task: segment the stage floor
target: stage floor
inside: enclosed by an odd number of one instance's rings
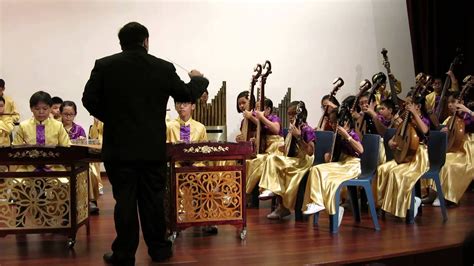
[[[381,260],[396,257],[448,250],[460,247],[468,232],[474,229],[474,193],[471,189],[466,194],[458,207],[448,209],[448,221],[443,224],[440,208],[428,206],[423,208],[423,216],[417,217],[415,225],[408,225],[402,220],[389,216],[385,220],[379,219],[382,229],[379,233],[374,230],[369,215],[364,211],[362,215],[362,222],[358,224],[354,222],[350,211],[346,210],[339,233],[335,235],[329,234],[329,222],[327,214],[321,214],[318,226],[312,226],[312,218],[306,222],[295,222],[293,215],[281,221],[270,221],[265,217],[269,212],[268,202],[259,209],[248,209],[248,238],[244,241],[239,240],[236,228],[229,225],[219,226],[219,235],[204,236],[198,228],[190,228],[182,232],[175,242],[174,249],[174,257],[165,264],[226,265],[283,265],[356,263]],[[110,245],[114,237],[113,208],[114,204],[109,183],[105,180],[105,195],[99,199],[100,215],[91,217],[91,235],[87,238],[85,227],[81,228],[77,235],[77,241],[74,250],[67,250],[66,245],[66,237],[61,235],[41,234],[17,236],[11,235],[0,239],[0,266],[14,265],[103,265],[102,254],[110,250]],[[142,239],[136,257],[137,265],[153,265],[147,254],[145,244]]]

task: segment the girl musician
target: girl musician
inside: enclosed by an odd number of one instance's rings
[[[86,138],[86,134],[84,128],[79,125],[75,123],[74,122],[74,118],[76,117],[77,113],[77,108],[75,103],[71,101],[65,101],[60,105],[59,109],[62,120],[63,125],[69,136],[71,140],[81,139],[85,139]]]
[[[326,163],[314,166],[310,169],[303,203],[306,208],[303,213],[307,215],[313,214],[322,210],[327,209],[328,214],[333,215],[336,213],[335,194],[337,189],[342,182],[354,178],[360,174],[361,170],[359,157],[363,152],[363,148],[359,137],[354,130],[354,123],[350,116],[350,108],[355,100],[355,96],[350,96],[343,101],[340,111],[334,109],[330,116],[334,130],[338,135],[335,141],[335,146],[340,146],[341,151],[340,156],[331,162],[331,154],[325,154]],[[341,205],[339,208],[339,225],[342,220],[344,209]]]
[[[430,125],[425,106],[425,99],[419,95],[413,95],[411,91],[407,96],[406,101],[406,112],[411,112],[411,121],[408,121],[415,130],[420,142],[413,159],[409,162],[398,164],[394,159],[379,166],[377,170],[377,201],[383,210],[401,218],[405,217],[410,204],[412,189],[415,184],[422,175],[427,171],[429,167],[427,147],[424,143],[429,130]],[[395,141],[397,134],[389,141],[389,145],[392,150],[404,147],[399,147],[399,143]],[[418,209],[421,204],[421,198],[415,197],[415,217]]]
[[[321,100],[321,109],[325,111],[327,107],[327,114],[323,114],[317,128],[314,129],[317,130],[330,131],[332,130],[332,126],[330,123],[329,119],[329,115],[332,111],[340,106],[340,105],[336,98],[329,95],[325,95]]]
[[[385,81],[377,90],[375,94],[375,101],[377,106],[379,105],[385,100],[389,99],[389,98],[391,94],[390,90],[386,89],[387,85],[387,81]],[[393,80],[394,81],[395,89],[396,94],[400,94],[402,90],[401,82],[395,78],[393,74],[389,74],[389,78]]]
[[[473,158],[474,152],[474,116],[473,111],[469,110],[464,104],[457,99],[460,92],[456,92],[448,98],[448,107],[451,113],[455,113],[463,122],[465,126],[465,135],[459,150],[447,153],[445,163],[440,173],[440,178],[442,189],[445,199],[456,204],[460,201],[464,193],[470,184],[474,175],[474,162]],[[432,205],[438,207],[440,204],[438,197],[434,201],[431,199]],[[452,117],[451,115],[444,121],[443,125],[447,125]],[[440,131],[448,132],[448,127],[443,127]],[[431,203],[429,199],[434,197],[428,197],[423,203]],[[430,195],[436,195],[435,191],[430,191]]]
[[[248,111],[244,110],[244,117],[250,120],[254,124],[261,122],[262,126],[265,143],[265,153],[261,154],[257,154],[257,157],[246,161],[247,172],[246,189],[246,193],[250,194],[260,180],[262,174],[264,163],[268,154],[273,153],[278,153],[278,147],[282,145],[283,141],[281,124],[281,120],[277,115],[273,114],[273,102],[267,98],[264,101],[264,112],[256,111],[252,113]]]
[[[259,197],[262,200],[270,199],[276,195],[280,205],[271,213],[266,217],[269,219],[280,219],[291,214],[290,209],[294,209],[299,184],[304,175],[311,166],[313,162],[314,144],[315,136],[313,128],[308,125],[306,121],[307,115],[307,110],[303,101],[292,101],[287,110],[289,121],[291,125],[285,140],[285,145],[281,145],[279,148],[281,152],[285,152],[285,146],[289,147],[288,153],[281,155],[273,153],[267,155],[264,165],[260,182],[259,187],[264,190]],[[298,120],[299,124],[296,124]]]

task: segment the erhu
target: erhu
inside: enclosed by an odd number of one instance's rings
[[[255,107],[254,96],[253,98],[254,92],[254,88],[256,83],[260,77],[262,72],[262,67],[260,64],[256,64],[258,65],[254,68],[254,73],[251,80],[249,91],[249,100],[246,107],[246,111],[251,112]],[[241,131],[243,141],[249,141],[252,136],[251,132],[255,130],[252,123],[250,125],[249,123],[249,119],[245,118],[244,118]],[[254,130],[251,129],[253,128]]]
[[[259,102],[258,111],[262,112],[264,110],[265,90],[265,86],[267,78],[272,72],[271,67],[271,63],[267,60],[263,66],[263,69],[266,71],[261,74],[261,84],[259,97],[258,102]],[[264,152],[265,140],[262,135],[262,123],[258,120],[257,126],[255,140],[256,153],[258,154]]]

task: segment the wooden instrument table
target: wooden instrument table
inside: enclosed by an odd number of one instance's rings
[[[179,231],[188,227],[227,224],[235,225],[241,229],[240,234],[241,240],[245,239],[247,234],[246,225],[246,195],[245,191],[246,181],[246,167],[245,160],[254,152],[251,142],[232,143],[228,142],[205,142],[207,143],[181,144],[167,144],[167,153],[170,164],[170,176],[169,225],[172,232],[171,240],[174,239]]]
[[[10,234],[51,233],[63,234],[68,236],[67,246],[71,248],[74,246],[77,232],[82,225],[86,225],[87,236],[90,232],[89,225],[89,203],[88,182],[89,166],[87,160],[89,153],[88,148],[75,146],[69,147],[21,146],[0,148],[0,165],[10,169],[17,167],[19,171],[0,172],[0,238]],[[45,165],[54,166],[48,169],[44,168]]]

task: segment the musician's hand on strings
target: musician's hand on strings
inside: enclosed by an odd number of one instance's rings
[[[203,74],[197,70],[193,70],[195,69],[191,70],[188,74],[190,78],[197,77],[203,77]]]
[[[388,143],[390,148],[392,149],[396,149],[398,146],[398,144],[394,141],[393,137],[392,139],[390,139]]]
[[[464,105],[460,103],[456,103],[455,106],[457,111],[460,111],[470,114],[472,111]]]
[[[366,113],[372,117],[373,118],[377,116],[377,113],[375,111],[375,102],[371,102],[366,111],[364,112]]]
[[[439,130],[442,132],[443,132],[447,133],[448,131],[448,127],[443,127]]]
[[[246,140],[243,139],[243,135],[241,134],[239,134],[237,135],[235,140],[237,141],[235,142],[241,142]]]
[[[244,109],[243,114],[244,118],[249,119],[252,117],[252,112],[245,110]]]
[[[256,113],[256,118],[259,120],[264,120],[262,119],[266,116],[264,116],[264,112],[262,111],[258,111],[254,112]]]
[[[351,116],[355,119],[357,120],[358,119],[361,117],[360,113],[359,113],[355,111],[351,113]]]
[[[410,103],[406,105],[406,109],[412,113],[413,115],[417,115],[416,110],[417,112],[415,105],[411,103]]]
[[[331,153],[328,152],[324,154],[324,160],[327,164],[328,163],[331,161]]]
[[[338,126],[338,131],[337,131],[340,136],[344,139],[349,139],[351,137],[345,128],[346,127]]]
[[[289,130],[293,137],[298,138],[300,135],[301,137],[301,131],[298,126],[297,128],[295,125],[295,122],[294,122],[290,124]]]
[[[448,76],[453,77],[454,77],[454,73],[450,70],[449,69],[446,73]]]

